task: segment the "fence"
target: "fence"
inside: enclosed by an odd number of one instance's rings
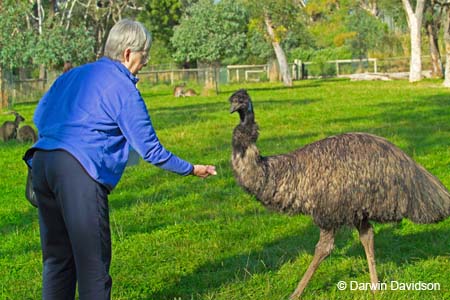
[[[301,70],[300,74],[301,78],[326,77],[332,77],[365,72],[369,72],[378,73],[378,64],[377,59],[371,58],[367,59],[359,59],[333,60],[321,62],[303,62],[296,60],[295,63],[296,66],[301,66]]]
[[[238,82],[242,81],[251,82],[266,80],[270,77],[270,70],[269,65],[230,65],[226,67],[227,77],[227,82]]]
[[[173,85],[184,82],[195,82],[200,85],[209,84],[224,84],[236,82],[246,82],[271,81],[281,80],[277,64],[274,63],[262,65],[230,65],[222,67],[216,67],[189,69],[173,69],[166,65],[166,69],[158,70],[158,67],[149,67],[139,73],[140,80],[154,84],[168,84]],[[299,60],[295,60],[293,64],[289,64],[289,70],[294,81],[297,80],[315,78],[344,76],[357,73],[371,72],[376,73],[386,73],[409,72],[409,58],[398,58],[380,59],[370,58],[368,59],[358,59],[336,60],[313,62],[303,62]],[[45,91],[59,74],[55,73],[49,72],[45,80],[33,79],[20,79],[18,75],[6,74],[3,84],[6,97],[7,97],[9,106],[23,102],[31,102],[39,100]],[[431,70],[431,61],[430,57],[424,56],[422,59],[422,65],[424,70]]]
[[[219,70],[216,68],[198,68],[194,69],[177,69],[159,70],[143,71],[139,73],[140,79],[156,84],[164,83],[173,85],[180,82],[185,82],[194,81],[199,83],[204,82],[214,82],[215,78]]]
[[[2,84],[3,86],[3,95],[6,99],[8,107],[12,107],[14,105],[18,103],[34,102],[39,100],[58,75],[57,73],[53,72],[47,72],[45,79],[27,79],[29,78],[22,79],[19,75],[15,75],[10,72],[4,72],[4,76]]]
[[[296,66],[292,66],[296,70],[302,69],[303,70],[298,76],[293,78],[299,79],[325,77],[337,77],[360,73],[394,73],[409,72],[409,63],[410,59],[406,57],[397,58],[377,59],[375,58],[361,59],[334,60],[319,62],[306,62],[296,61]],[[422,56],[422,70],[429,70],[432,68],[431,63],[431,58],[428,56]]]

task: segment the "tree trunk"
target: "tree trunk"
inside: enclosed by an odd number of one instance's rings
[[[432,77],[435,78],[442,78],[443,76],[442,64],[441,57],[438,45],[438,41],[437,32],[434,27],[432,23],[430,23],[432,22],[428,23],[426,27],[429,41],[430,52],[432,67]]]
[[[448,7],[446,10],[444,26],[444,37],[446,53],[445,77],[445,79],[443,85],[446,87],[450,87],[450,10]]]
[[[422,80],[422,72],[421,49],[421,31],[422,21],[424,9],[425,0],[417,0],[415,12],[413,11],[409,0],[402,0],[404,5],[405,10],[407,15],[407,19],[410,31],[411,54],[410,67],[409,82],[416,82]]]
[[[377,4],[377,0],[365,0],[367,1],[362,1],[360,2],[361,8],[365,10],[377,19],[379,17],[379,13]]]
[[[292,86],[292,81],[287,61],[286,56],[279,42],[277,37],[275,35],[273,28],[272,20],[267,12],[266,12],[264,17],[267,30],[269,35],[276,55],[280,69],[281,75],[285,86]]]
[[[421,49],[421,27],[416,20],[415,24],[411,24],[411,51],[410,70],[409,81],[412,82],[420,81],[422,78],[422,72]]]
[[[443,14],[443,10],[444,8],[441,3],[436,2],[439,0],[430,0],[426,5],[424,13],[425,27],[428,38],[430,54],[432,66],[432,74],[431,74],[433,78],[443,78],[443,66],[440,52],[439,43],[438,33],[440,32],[442,21],[445,17]],[[439,9],[436,10],[437,5],[439,5]]]

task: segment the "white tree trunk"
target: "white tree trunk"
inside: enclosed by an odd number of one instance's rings
[[[446,58],[445,73],[444,77],[445,77],[443,85],[446,87],[450,87],[450,9],[448,8],[447,8],[444,25],[444,37],[446,53]]]
[[[264,17],[267,30],[269,35],[279,64],[280,70],[284,85],[287,86],[292,86],[292,79],[290,74],[286,56],[277,38],[274,33],[272,21],[268,13],[265,13],[265,17]]]
[[[410,30],[411,32],[411,51],[410,70],[409,81],[412,82],[420,81],[422,78],[422,72],[421,49],[421,25],[416,22],[411,22]]]
[[[402,0],[404,5],[407,16],[408,23],[410,31],[411,53],[409,82],[413,82],[420,81],[422,78],[421,45],[421,32],[422,22],[425,4],[425,0],[417,0],[415,12],[413,11],[409,0]]]
[[[42,38],[43,32],[43,23],[45,15],[44,16],[44,11],[41,0],[37,0],[36,2],[37,8],[38,28],[39,38]],[[41,89],[44,90],[45,88],[45,78],[46,72],[45,65],[40,65],[39,72],[39,77]]]

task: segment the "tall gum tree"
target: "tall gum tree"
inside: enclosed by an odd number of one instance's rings
[[[445,8],[444,19],[444,38],[446,54],[446,61],[444,75],[445,78],[443,84],[446,87],[450,87],[450,10],[448,6]]]
[[[408,24],[410,31],[410,40],[411,50],[410,67],[409,82],[416,82],[422,80],[422,72],[421,49],[421,33],[422,21],[424,12],[425,4],[425,0],[417,0],[416,3],[415,12],[412,8],[411,4],[409,0],[402,0],[403,4],[407,17]]]
[[[266,41],[273,49],[280,71],[283,82],[285,86],[292,86],[292,80],[284,47],[286,46],[286,39],[292,31],[293,24],[297,24],[299,15],[306,5],[305,1],[299,0],[241,0],[245,5],[250,14],[250,18],[252,19],[254,24],[259,24],[261,34],[265,36]]]
[[[272,19],[268,11],[264,11],[264,19],[268,34],[270,38],[280,69],[282,79],[285,86],[292,86],[292,79],[289,70],[287,59],[284,51],[280,44],[279,38],[276,36]]]

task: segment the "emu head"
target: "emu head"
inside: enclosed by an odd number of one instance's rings
[[[238,112],[240,116],[241,120],[241,122],[244,122],[248,116],[254,116],[253,109],[252,101],[251,101],[250,97],[245,89],[240,89],[231,95],[229,99],[231,105],[230,109],[230,113]]]

